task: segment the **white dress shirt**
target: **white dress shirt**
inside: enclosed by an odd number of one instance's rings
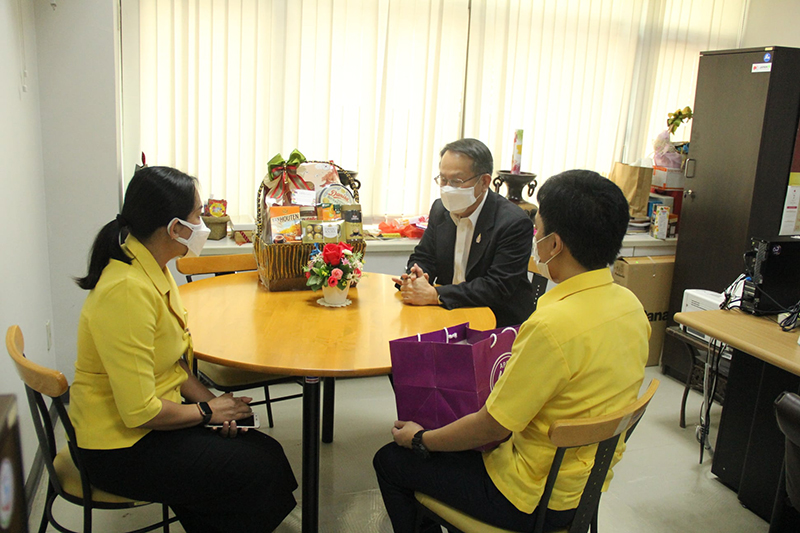
[[[452,284],[458,284],[464,282],[466,274],[467,265],[475,228],[478,218],[488,196],[488,191],[487,191],[476,210],[472,214],[467,217],[463,217],[450,213],[451,218],[457,227],[454,254],[454,269]],[[480,234],[474,238],[480,239]]]

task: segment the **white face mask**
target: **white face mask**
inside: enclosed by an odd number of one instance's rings
[[[458,215],[466,210],[475,203],[476,199],[475,192],[475,186],[467,188],[460,188],[449,186],[442,186],[440,190],[442,202],[447,210],[454,214]]]
[[[555,235],[552,233],[538,240],[534,239],[532,251],[532,256],[536,264],[538,270],[541,275],[548,279],[552,281],[552,278],[550,273],[548,264],[558,255],[558,252],[545,262],[541,262],[538,250],[538,243],[545,240],[553,235]]]
[[[188,250],[185,256],[190,257],[199,256],[210,233],[210,228],[209,230],[201,219],[200,224],[192,224],[176,217],[171,220],[168,226],[170,228],[175,221],[191,229],[192,233],[188,240],[179,236],[174,238],[176,241],[187,246]]]

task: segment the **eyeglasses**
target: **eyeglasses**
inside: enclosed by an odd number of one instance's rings
[[[477,174],[473,176],[464,180],[456,179],[447,179],[440,175],[435,176],[433,179],[436,184],[440,186],[444,186],[461,187],[463,184],[483,175],[484,174]]]

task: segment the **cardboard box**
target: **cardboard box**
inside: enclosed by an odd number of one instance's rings
[[[672,256],[635,257],[621,258],[617,259],[613,266],[613,276],[616,283],[629,289],[635,294],[642,304],[649,319],[652,331],[649,343],[649,354],[647,366],[659,365],[669,314],[668,308],[674,267],[675,255]]]
[[[662,240],[668,237],[670,210],[668,206],[661,204],[657,204],[653,206],[653,211],[650,222],[650,228],[649,232],[651,237]]]
[[[685,176],[683,170],[679,169],[671,169],[662,167],[654,166],[653,169],[652,186],[665,190],[683,190],[685,183]]]
[[[674,198],[671,196],[655,193],[651,191],[649,194],[648,208],[647,213],[647,218],[652,218],[653,210],[656,205],[665,205],[669,207],[672,212],[674,212]]]

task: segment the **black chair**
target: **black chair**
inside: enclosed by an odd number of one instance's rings
[[[91,486],[90,481],[80,462],[80,456],[76,436],[64,403],[69,388],[66,378],[61,372],[44,367],[30,361],[24,355],[24,339],[19,326],[10,326],[7,332],[6,347],[24,384],[41,452],[49,479],[43,516],[40,524],[39,533],[45,533],[48,523],[63,533],[75,533],[58,523],[53,514],[53,504],[57,497],[83,507],[83,532],[88,533],[92,531],[92,509],[128,509],[151,504],[133,500],[103,491]],[[162,528],[165,533],[169,533],[169,524],[178,520],[174,517],[170,518],[168,505],[162,504],[162,519],[156,523],[129,533],[142,533]],[[67,436],[68,446],[57,452],[54,424],[60,419]],[[55,422],[51,419],[44,396],[48,396],[56,410]]]
[[[794,393],[784,392],[775,401],[775,408],[777,423],[786,438],[785,446],[784,465],[781,472],[770,524],[769,533],[795,533],[800,530],[800,396]]]
[[[195,359],[193,371],[204,384],[222,392],[237,392],[259,388],[263,388],[265,396],[265,401],[254,401],[249,405],[254,406],[264,404],[267,410],[268,424],[270,428],[274,427],[274,423],[271,403],[302,397],[302,393],[293,394],[271,399],[269,386],[285,383],[302,383],[295,377],[259,373],[225,366]],[[253,254],[222,255],[178,258],[176,262],[176,269],[186,277],[187,282],[191,284],[193,275],[212,274],[216,276],[256,270],[257,264]]]
[[[622,410],[608,415],[591,418],[555,421],[549,429],[550,440],[556,447],[556,452],[550,468],[544,491],[537,508],[537,522],[533,531],[539,533],[546,531],[545,517],[549,500],[566,450],[570,448],[597,445],[594,464],[582,493],[573,522],[567,527],[552,533],[585,533],[591,528],[592,533],[597,533],[597,516],[602,487],[604,483],[619,440],[623,435],[626,442],[646,410],[659,385],[659,380],[653,379],[644,394],[634,403]],[[421,525],[426,516],[451,533],[513,533],[507,530],[484,523],[425,494],[416,492],[418,513],[417,530]]]
[[[532,273],[532,277],[531,282],[533,287],[534,295],[534,312],[537,306],[539,297],[545,293],[547,287],[548,279],[540,274],[536,273]]]

